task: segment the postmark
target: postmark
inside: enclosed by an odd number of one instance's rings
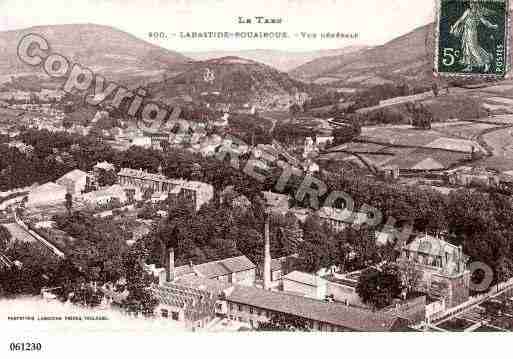
[[[437,13],[435,55],[435,74],[443,76],[490,77],[503,78],[510,68],[510,45],[509,41],[510,31],[509,0],[437,0]]]

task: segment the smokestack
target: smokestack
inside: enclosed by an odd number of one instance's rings
[[[159,286],[164,286],[167,281],[167,274],[168,270],[167,269],[160,271],[158,274],[158,278]]]
[[[166,278],[167,282],[172,282],[174,279],[175,270],[174,261],[174,248],[170,248],[169,250],[168,257],[168,264],[166,268]]]
[[[271,262],[270,245],[269,224],[269,220],[270,214],[268,213],[266,214],[264,234],[265,238],[264,253],[264,262],[263,271],[264,289],[269,291],[271,282]]]

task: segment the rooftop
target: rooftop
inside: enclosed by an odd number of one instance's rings
[[[94,168],[98,168],[106,170],[107,171],[116,169],[115,168],[115,166],[108,162],[104,161],[102,162],[98,162],[94,167]]]
[[[267,191],[263,191],[262,194],[263,195],[266,202],[269,206],[281,208],[289,208],[289,196],[287,195],[271,192]]]
[[[189,288],[205,291],[210,293],[214,293],[219,294],[224,290],[232,286],[232,284],[214,279],[210,279],[198,276],[195,274],[188,274],[176,279],[173,283],[173,285],[178,285]]]
[[[31,194],[36,193],[45,192],[62,191],[66,191],[66,189],[65,187],[60,185],[53,182],[49,182],[35,188],[30,192]]]
[[[337,303],[327,303],[322,301],[294,295],[286,294],[282,292],[268,291],[253,287],[247,287],[237,286],[227,292],[227,300],[231,302],[254,306],[263,309],[289,314],[308,319],[343,327],[357,331],[391,331],[397,327],[399,318],[388,313],[378,312],[352,307]]]
[[[324,277],[326,280],[333,283],[342,285],[354,288],[356,288],[358,284],[358,280],[354,280],[347,277],[338,277],[332,274],[331,274]]]
[[[175,276],[177,279],[189,274],[198,274],[205,278],[213,279],[213,278],[256,268],[256,266],[245,256],[239,256],[216,261],[209,262],[196,265],[186,265],[175,268]]]
[[[322,280],[322,278],[317,276],[318,275],[297,271],[293,271],[284,276],[283,277],[284,280],[288,280],[304,284],[315,287],[319,286],[319,285]]]
[[[123,168],[118,172],[118,176],[130,177],[145,180],[153,181],[164,182],[175,185],[190,189],[197,190],[208,187],[212,187],[211,185],[203,182],[195,181],[189,181],[182,179],[171,179],[162,174],[158,173],[152,173],[142,170],[138,170],[127,168]]]
[[[78,169],[75,169],[70,172],[69,172],[58,179],[57,181],[65,180],[69,180],[76,181],[83,177],[87,176],[87,173],[83,171]]]
[[[438,238],[425,234],[416,237],[408,246],[409,251],[434,255],[443,255],[447,254],[452,255],[458,252],[459,248],[456,246]]]
[[[361,225],[365,223],[367,219],[367,214],[359,212],[353,212],[346,209],[343,210],[331,207],[323,207],[317,212],[320,218],[331,219],[347,223],[353,223]]]

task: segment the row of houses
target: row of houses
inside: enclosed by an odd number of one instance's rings
[[[155,192],[162,193],[166,193],[178,202],[184,202],[191,203],[194,208],[198,210],[204,205],[212,200],[214,196],[214,189],[212,185],[206,183],[195,181],[189,181],[182,179],[170,179],[160,173],[152,173],[142,170],[137,170],[126,168],[122,168],[118,173],[118,183],[123,186],[133,186],[139,188],[150,188]]]
[[[152,198],[164,200],[170,196],[174,201],[190,203],[197,211],[213,198],[213,186],[202,182],[188,181],[181,179],[170,179],[161,174],[151,173],[145,171],[123,168],[117,173],[117,183],[108,187],[86,191],[90,187],[96,187],[97,178],[100,171],[115,171],[114,165],[104,162],[94,165],[93,171],[87,172],[77,169],[69,172],[53,182],[49,182],[31,189],[28,195],[27,207],[36,207],[63,203],[67,193],[72,194],[75,199],[83,201],[92,205],[105,205],[116,199],[122,204],[134,200],[142,200],[144,191],[148,189],[152,190],[153,194]]]
[[[222,318],[254,328],[268,322],[277,314],[285,314],[303,319],[313,331],[383,331],[404,330],[413,323],[417,323],[425,319],[427,296],[432,301],[437,300],[441,303],[440,308],[448,308],[456,306],[469,298],[470,273],[466,265],[468,257],[463,254],[462,249],[437,238],[421,235],[403,247],[398,264],[410,263],[418,273],[418,279],[413,290],[420,294],[412,298],[396,300],[393,305],[380,311],[373,310],[361,300],[356,290],[361,272],[341,273],[333,269],[323,273],[285,272],[283,259],[271,259],[271,289],[267,290],[261,287],[262,271],[247,258],[243,256],[199,264],[192,263],[174,268],[174,251],[170,250],[165,269],[145,265],[145,269],[159,279],[151,289],[160,301],[155,314],[162,318],[189,321],[196,326],[204,328],[216,318]]]
[[[166,268],[145,265],[145,269],[160,279],[158,284],[151,288],[159,303],[154,312],[159,318],[191,322],[195,326],[205,328],[213,319],[221,317],[240,323],[250,328],[255,328],[269,321],[275,314],[287,314],[304,319],[312,330],[321,331],[387,331],[405,328],[409,321],[394,314],[383,313],[348,305],[339,301],[327,301],[317,295],[306,294],[292,284],[298,275],[307,276],[298,272],[293,272],[281,278],[287,290],[266,290],[257,285],[256,276],[257,268],[247,257],[243,256],[195,265],[191,264],[174,268],[174,251],[170,250]]]

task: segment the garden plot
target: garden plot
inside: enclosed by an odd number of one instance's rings
[[[458,139],[445,137],[440,137],[424,146],[426,147],[454,151],[470,153],[474,150],[478,149],[480,146],[473,141],[462,139]]]
[[[434,130],[419,130],[411,128],[392,128],[380,127],[378,128],[375,127],[371,128],[363,128],[361,139],[371,142],[376,142],[393,145],[414,146],[423,146],[441,137],[440,133]]]
[[[453,137],[457,137],[470,140],[475,138],[484,131],[500,127],[493,124],[479,123],[467,122],[462,124],[450,125],[437,127],[436,130],[440,133],[445,136]]]
[[[452,129],[450,125],[446,126],[439,126],[431,130],[418,130],[410,128],[374,128],[363,131],[360,140],[365,141],[383,143],[398,146],[424,147],[472,153],[472,148],[479,149],[479,144],[466,138],[471,138],[488,128],[494,127],[492,125],[482,124],[476,124],[468,122],[468,126],[458,125]],[[456,133],[462,134],[465,138],[457,138]],[[452,138],[450,133],[452,130],[455,133]]]

